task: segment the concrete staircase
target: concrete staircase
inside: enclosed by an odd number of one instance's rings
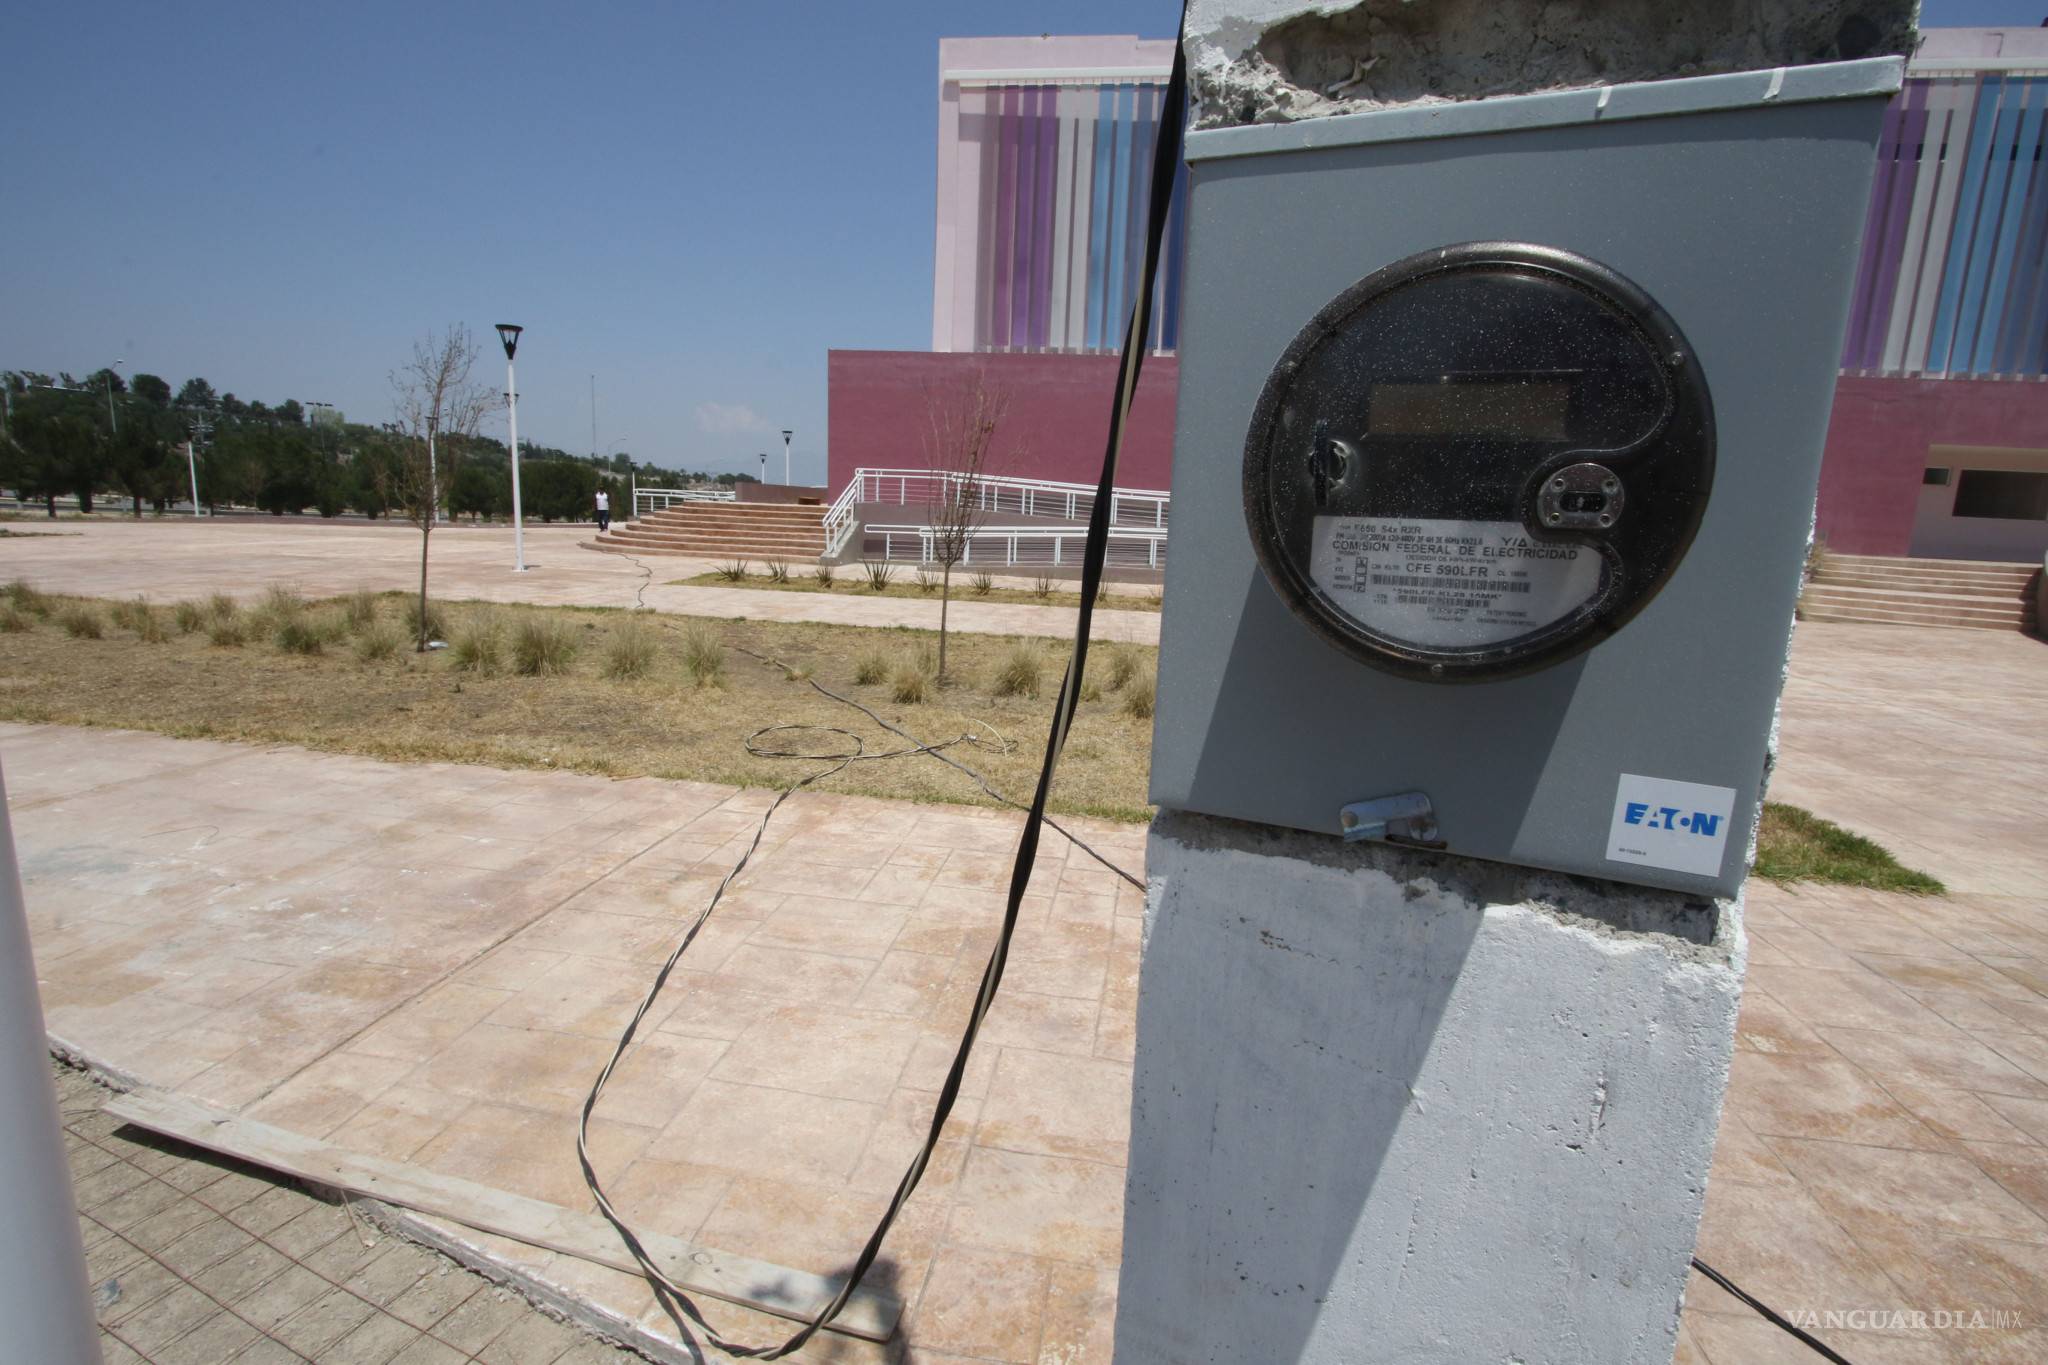
[[[824,552],[823,506],[722,502],[685,503],[620,525],[584,544],[588,548],[617,553],[684,556],[714,560],[815,560]]]
[[[1801,619],[2037,631],[2034,582],[2041,570],[2032,564],[1846,555],[1829,553],[1805,589],[1800,606]]]

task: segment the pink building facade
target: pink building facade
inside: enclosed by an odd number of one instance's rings
[[[1817,508],[1818,532],[1835,552],[2015,560],[2048,553],[2048,29],[1931,29],[1885,124]],[[1128,37],[946,40],[941,44],[932,351],[830,353],[830,476],[835,493],[858,468],[924,468],[930,461],[919,440],[932,394],[979,382],[1008,396],[1008,429],[995,450],[998,473],[1091,483],[1100,463],[1122,326],[1137,286],[1146,177],[1172,45]],[[1163,489],[1169,485],[1185,199],[1183,178],[1169,227],[1148,361],[1119,484]]]

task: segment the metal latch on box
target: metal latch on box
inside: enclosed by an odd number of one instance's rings
[[[1439,837],[1431,799],[1422,792],[1406,792],[1345,805],[1340,811],[1340,825],[1343,838],[1348,842],[1377,840],[1410,846],[1439,849],[1447,846]]]

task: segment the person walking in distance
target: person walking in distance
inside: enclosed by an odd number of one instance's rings
[[[607,492],[601,489],[595,493],[596,511],[596,516],[600,532],[605,532],[609,529],[610,515],[609,496]]]

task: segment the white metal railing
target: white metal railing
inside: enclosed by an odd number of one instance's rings
[[[886,504],[909,507],[946,505],[964,494],[973,498],[980,509],[992,515],[1008,514],[1082,520],[1094,512],[1095,485],[990,475],[971,478],[955,472],[929,470],[859,468],[824,517],[827,557],[839,553],[857,526],[856,510],[860,505]],[[1140,528],[1162,533],[1168,528],[1170,492],[1118,487],[1111,491],[1111,527]],[[1035,532],[1043,528],[1015,528]]]
[[[662,510],[679,503],[700,502],[730,502],[736,500],[736,492],[729,490],[635,488],[633,515],[638,517],[646,513]]]
[[[960,566],[976,569],[1031,567],[1079,567],[1087,533],[1086,526],[982,526],[967,537]],[[922,564],[938,563],[935,552],[937,533],[932,526],[868,524],[861,529],[863,558],[910,559]],[[1163,567],[1167,531],[1151,529],[1111,529],[1106,560],[1112,566],[1158,568]]]

